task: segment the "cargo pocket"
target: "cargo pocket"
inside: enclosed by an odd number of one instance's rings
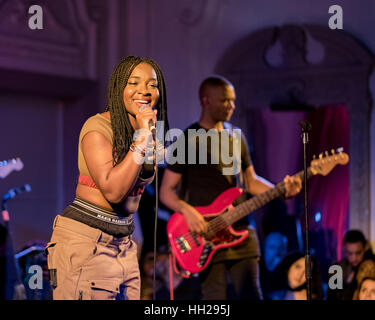
[[[91,297],[92,300],[115,300],[117,296],[120,292],[120,286],[118,282],[119,281],[111,280],[89,280],[89,285]]]
[[[49,243],[48,243],[44,251],[47,257],[47,261],[49,277],[49,281],[52,288],[55,289],[57,286],[57,270],[56,265],[54,262],[54,253],[56,245],[56,243],[55,242],[51,242]]]

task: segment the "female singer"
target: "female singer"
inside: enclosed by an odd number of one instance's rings
[[[140,274],[138,264],[136,243],[130,238],[135,226],[132,217],[137,210],[142,193],[146,185],[152,182],[154,175],[154,165],[147,165],[145,159],[153,144],[152,134],[150,130],[150,123],[159,120],[164,121],[164,133],[168,130],[166,94],[164,79],[160,68],[152,59],[135,56],[127,56],[121,60],[112,73],[108,89],[108,101],[105,112],[94,115],[84,123],[79,137],[78,158],[79,176],[75,199],[63,212],[55,218],[52,237],[46,248],[50,278],[54,299],[140,299]],[[137,139],[133,139],[137,132]]]

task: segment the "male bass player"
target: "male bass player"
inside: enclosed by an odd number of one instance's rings
[[[188,160],[183,164],[179,163],[169,164],[163,176],[160,192],[160,200],[173,211],[182,213],[190,230],[201,234],[207,232],[207,224],[204,218],[194,207],[210,205],[216,197],[229,188],[238,186],[239,175],[223,173],[227,162],[220,157],[218,162],[190,164]],[[257,236],[254,229],[248,227],[248,221],[246,217],[233,224],[234,229],[239,230],[248,228],[248,236],[246,240],[235,246],[219,250],[215,253],[211,262],[199,275],[201,282],[203,299],[212,299],[225,300],[227,296],[227,271],[229,271],[236,294],[236,299],[249,299],[258,300],[263,298],[259,282],[259,269],[258,264],[260,253]],[[184,132],[186,145],[185,155],[189,159],[188,152],[202,152],[202,147],[189,148],[188,144],[197,142],[188,138],[188,129],[216,130],[220,136],[224,128],[230,132],[231,126],[229,121],[235,108],[235,90],[232,84],[226,79],[220,76],[211,76],[203,81],[199,90],[199,97],[202,109],[199,121],[193,124]],[[243,181],[246,191],[253,195],[262,193],[273,187],[272,183],[257,175],[252,164],[245,138],[241,134],[241,147],[237,148],[237,152],[241,152],[240,158]],[[293,196],[299,192],[302,185],[300,180],[287,176],[284,178],[286,192],[285,197]],[[211,139],[211,144],[206,144],[207,159],[211,157],[212,150],[222,150],[221,139]],[[241,198],[247,199],[244,192]],[[236,148],[231,147],[231,151],[235,152]],[[229,139],[229,144],[233,143],[233,139]]]

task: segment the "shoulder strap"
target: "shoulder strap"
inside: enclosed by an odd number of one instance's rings
[[[237,161],[236,157],[234,157],[234,165],[239,165],[240,168],[239,172],[235,175],[236,181],[236,186],[241,188],[244,189],[243,180],[243,174],[241,166],[241,164],[236,163]],[[229,135],[234,139],[236,138],[235,134],[233,130],[233,126],[231,123],[227,122],[223,122],[223,124],[224,128],[228,130]],[[232,142],[234,143],[233,140]]]

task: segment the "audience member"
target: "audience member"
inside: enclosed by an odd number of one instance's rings
[[[344,258],[335,264],[341,266],[343,277],[343,289],[328,289],[328,300],[352,300],[358,284],[357,275],[362,279],[366,273],[369,265],[371,269],[372,262],[368,262],[360,267],[363,262],[367,260],[375,261],[375,258],[365,237],[361,231],[357,230],[349,230],[344,237],[344,243],[343,247],[344,251]]]
[[[277,271],[283,284],[280,290],[275,291],[269,294],[272,300],[307,300],[307,284],[305,274],[305,257],[303,253],[299,252],[294,252],[286,256],[277,268]],[[311,296],[312,300],[323,300],[323,293],[321,277],[318,264],[315,257],[311,256],[312,261],[311,262],[312,268],[311,273],[312,277],[311,286]]]
[[[263,294],[265,301],[270,299],[269,293],[270,293],[280,288],[280,278],[275,272],[276,268],[285,257],[287,255],[288,247],[288,240],[285,235],[278,232],[271,232],[265,239],[263,249],[263,257],[260,262],[260,278]]]
[[[358,288],[359,294],[358,300],[375,300],[375,277],[367,277],[363,279]]]
[[[372,259],[366,259],[359,265],[358,270],[356,277],[356,283],[358,284],[362,284],[364,280],[364,279],[371,278],[375,279],[375,261]],[[361,291],[360,286],[358,286],[354,293],[353,298],[353,300],[357,300],[359,299],[360,289]]]

